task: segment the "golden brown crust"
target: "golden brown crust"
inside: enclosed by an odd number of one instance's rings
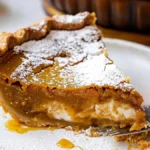
[[[57,21],[57,19],[51,17],[47,17],[43,19],[39,22],[26,28],[22,28],[17,31],[13,33],[8,33],[4,32],[0,34],[0,56],[3,56],[6,52],[14,47],[14,46],[19,45],[25,42],[32,40],[38,40],[42,38],[47,35],[48,32],[50,32],[50,30],[74,30],[82,28],[87,25],[93,25],[95,22],[96,18],[94,13],[89,14],[91,13],[85,12],[87,13],[81,13],[77,15],[85,15],[85,18],[80,22],[69,23],[67,22],[61,22]]]
[[[130,146],[131,148],[135,148],[139,150],[145,150],[149,148],[150,148],[150,143],[147,139],[147,138],[150,134],[149,132],[145,132],[143,133],[136,134],[134,135],[122,136],[118,136],[114,137],[115,141],[120,142],[127,142]],[[136,147],[135,145],[136,143]]]
[[[75,30],[80,29],[87,25],[94,25],[96,20],[95,13],[90,13],[92,14],[85,12],[85,15],[87,15],[84,20],[80,22],[76,22],[72,24],[73,23],[64,23],[57,21],[58,20],[53,17],[52,22],[52,29],[59,30]],[[59,17],[58,15],[57,17]]]

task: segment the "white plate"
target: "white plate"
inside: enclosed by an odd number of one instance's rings
[[[3,113],[1,109],[0,112],[0,150],[63,150],[56,145],[56,144],[60,139],[65,138],[73,142],[76,146],[80,146],[81,147],[85,150],[110,150],[113,148],[117,148],[120,150],[126,150],[128,145],[124,143],[115,143],[113,139],[113,138],[108,137],[90,138],[83,135],[82,134],[78,135],[74,135],[74,133],[70,131],[60,130],[54,130],[53,132],[41,130],[42,131],[33,131],[23,134],[19,134],[7,131],[4,126],[5,122],[7,121],[9,117],[4,118],[3,116],[2,118]],[[150,95],[150,48],[138,44],[120,40],[112,39],[104,39],[104,40],[109,50],[109,54],[110,56],[126,75],[130,75],[131,77],[131,81],[138,91],[143,95],[145,100],[145,104],[150,104],[150,99],[149,101]]]

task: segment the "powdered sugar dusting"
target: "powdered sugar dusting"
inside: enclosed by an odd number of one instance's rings
[[[72,16],[73,15],[61,15],[63,16],[57,15],[53,16],[53,17],[57,22],[64,23],[80,23],[84,21],[84,19],[90,14],[87,12],[83,12],[85,13],[80,13],[76,15]]]
[[[83,86],[88,85],[103,86],[110,85],[108,86],[122,87],[122,88],[126,87],[130,89],[133,87],[129,84],[124,84],[125,80],[125,76],[124,75],[112,61],[107,58],[104,54],[101,54],[97,56],[88,56],[86,60],[87,61],[85,61],[74,66],[68,66],[62,69],[60,75],[63,79],[63,85],[67,85],[75,87]]]
[[[18,66],[14,72],[12,73],[11,77],[16,80],[21,80],[27,82],[27,78],[30,74],[32,77],[32,81],[30,80],[29,82],[35,82],[47,84],[50,86],[56,86],[62,88],[74,87],[89,86],[93,85],[94,86],[113,86],[116,88],[129,89],[133,89],[132,85],[125,82],[125,76],[118,68],[110,59],[106,57],[103,51],[105,47],[101,40],[100,33],[97,27],[93,26],[87,26],[84,28],[79,30],[71,31],[59,31],[54,30],[49,33],[44,39],[37,41],[30,41],[25,43],[20,46],[16,46],[14,49],[15,54],[23,53],[25,58],[22,58],[22,64]],[[53,68],[49,72],[45,72],[45,68],[49,66]],[[41,78],[44,74],[45,78]],[[55,68],[52,67],[55,66]]]
[[[45,67],[53,64],[53,61],[41,59],[42,58],[29,57],[31,58],[27,59],[23,58],[23,63],[14,71],[16,72],[13,72],[11,76],[12,78],[16,78],[16,76],[21,79],[23,79],[28,75],[33,72],[33,70],[37,68],[38,66],[42,66],[42,64],[44,68]]]
[[[14,49],[15,54],[23,53],[25,57],[26,58],[22,58],[23,62],[14,72],[11,76],[15,79],[16,79],[16,77],[22,80],[26,80],[25,79],[29,74],[33,72],[33,70],[42,65],[43,67],[47,67],[48,65],[52,65],[55,61],[59,61],[60,66],[63,66],[68,64],[73,65],[81,61],[85,58],[86,58],[88,54],[95,55],[99,53],[101,53],[101,51],[104,47],[103,43],[97,40],[100,38],[100,34],[97,28],[92,26],[88,26],[80,30],[74,31],[51,31],[49,35],[45,38],[39,41],[30,41],[25,43],[20,46],[16,46]],[[89,50],[92,49],[92,51]]]

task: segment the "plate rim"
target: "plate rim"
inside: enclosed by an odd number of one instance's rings
[[[105,36],[102,40],[106,45],[107,48],[107,42],[109,44],[113,44],[114,45],[115,44],[119,46],[123,46],[136,49],[140,51],[145,51],[150,53],[150,47],[145,45],[130,41],[120,39],[114,38],[105,38]]]

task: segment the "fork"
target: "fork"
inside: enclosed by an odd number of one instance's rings
[[[137,134],[150,131],[150,127],[148,127],[144,129],[137,131],[129,131],[129,128],[124,128],[112,129],[109,127],[105,128],[91,127],[100,133],[101,135],[106,136],[125,136],[130,135]],[[146,114],[146,118],[149,123],[150,121],[150,106],[143,106],[143,108]]]

